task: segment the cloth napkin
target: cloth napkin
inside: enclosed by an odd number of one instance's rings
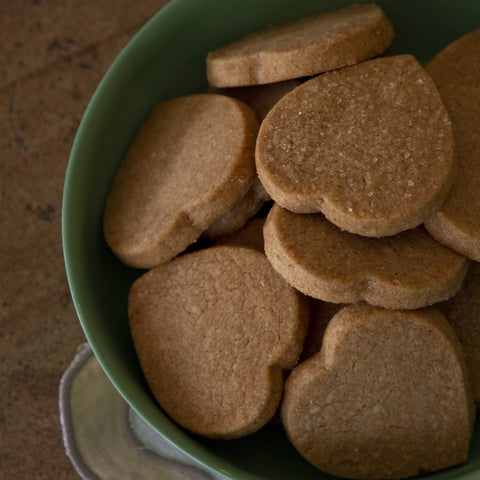
[[[127,405],[111,383],[95,358],[88,343],[79,346],[72,362],[62,376],[59,389],[59,404],[63,438],[66,453],[79,476],[84,480],[226,480],[227,477],[210,471],[178,449],[149,426]]]

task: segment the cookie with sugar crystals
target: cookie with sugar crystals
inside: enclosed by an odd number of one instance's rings
[[[397,479],[434,471],[462,463],[467,460],[475,413],[462,351],[455,333],[442,314],[433,308],[416,311],[393,311],[362,304],[345,307],[334,316],[327,327],[320,352],[293,369],[286,382],[281,410],[283,423],[289,439],[304,458],[323,471],[340,477],[360,479]]]
[[[467,259],[435,241],[422,226],[401,233],[391,237],[373,238],[355,235],[340,229],[319,214],[295,214],[274,204],[270,211],[264,229],[265,251],[274,268],[293,286],[305,294],[322,300],[337,303],[354,303],[362,300],[375,305],[395,309],[414,309],[430,305],[453,296],[459,289],[466,274],[469,263]]]
[[[480,261],[480,116],[480,89],[454,85],[440,86],[439,91],[447,108],[453,127],[457,168],[452,187],[446,199],[437,212],[425,221],[425,225],[430,234],[439,242],[475,261]]]
[[[373,4],[363,4],[318,14],[278,25],[249,35],[235,42],[209,53],[206,62],[208,81],[212,87],[234,87],[270,83],[312,75],[350,65],[378,55],[390,45],[393,37],[393,26],[380,8]]]
[[[297,213],[323,212],[327,218],[341,228],[361,235],[378,237],[391,235],[417,226],[436,211],[445,199],[451,186],[454,170],[454,148],[452,128],[446,109],[433,82],[413,56],[401,55],[370,60],[354,66],[323,74],[308,81],[284,96],[269,113],[260,126],[255,155],[258,175],[266,190],[278,204]]]
[[[308,302],[273,269],[264,254],[253,249],[237,246],[218,246],[182,255],[149,271],[134,282],[129,295],[129,317],[132,336],[141,366],[154,396],[166,413],[182,426],[195,433],[211,438],[236,438],[252,433],[268,422],[275,412],[282,395],[285,370],[291,369],[296,363],[301,351],[308,323]]]
[[[245,196],[236,203],[232,209],[208,228],[203,234],[204,237],[214,240],[216,240],[222,236],[230,234],[243,227],[248,220],[259,211],[266,201],[270,200],[270,197],[257,177],[255,177],[252,186]],[[299,80],[291,80],[272,84],[224,89],[210,89],[210,93],[216,93],[230,96],[246,103],[257,115],[260,122],[264,119],[268,112],[285,94],[301,84]]]
[[[197,239],[205,229],[229,211],[249,190],[255,175],[254,148],[258,127],[258,121],[254,113],[246,104],[222,95],[204,94],[177,98],[159,103],[147,119],[134,139],[117,173],[106,202],[103,224],[106,241],[115,254],[127,265],[142,268],[150,268],[174,257]]]
[[[480,28],[462,36],[448,45],[441,51],[425,64],[425,69],[439,87],[447,85],[460,85],[475,88],[480,88]]]

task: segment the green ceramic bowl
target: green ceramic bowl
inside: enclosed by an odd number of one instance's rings
[[[280,22],[358,2],[337,0],[173,0],[143,27],[117,58],[101,82],[86,111],[73,146],[65,181],[63,211],[63,231],[64,253],[68,279],[77,313],[87,338],[99,362],[122,396],[146,422],[188,454],[212,469],[236,480],[300,480],[333,478],[313,468],[298,455],[278,428],[268,426],[248,438],[226,442],[207,441],[186,433],[165,415],[153,399],[138,364],[129,330],[127,316],[127,294],[130,284],[141,273],[123,266],[108,249],[102,235],[101,221],[105,199],[115,173],[131,140],[156,102],[177,96],[206,91],[205,58],[207,52],[249,33]],[[476,0],[457,2],[449,0],[387,0],[378,2],[395,25],[396,35],[392,47],[395,52],[415,54],[420,61],[425,61],[457,37],[480,26],[480,2]],[[470,459],[466,465],[424,476],[434,480],[455,479],[472,480],[480,478],[480,425],[477,425],[472,445]]]

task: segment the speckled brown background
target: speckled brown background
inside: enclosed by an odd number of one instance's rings
[[[76,129],[91,96],[111,62],[136,31],[168,1],[164,0],[2,0],[0,6],[0,273],[0,479],[6,479],[79,479],[64,452],[59,421],[57,401],[59,379],[84,337],[76,317],[66,281],[61,246],[61,204],[64,175]]]

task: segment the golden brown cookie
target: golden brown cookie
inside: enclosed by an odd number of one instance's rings
[[[222,94],[236,98],[250,106],[257,116],[261,123],[267,114],[276,103],[287,93],[301,84],[301,81],[296,79],[286,80],[286,81],[261,85],[250,86],[219,89],[211,88],[211,92]]]
[[[310,321],[303,349],[300,358],[300,362],[304,361],[320,351],[323,340],[324,333],[328,324],[335,314],[344,307],[347,305],[345,304],[341,304],[326,302],[313,298],[309,297],[310,303]]]
[[[475,413],[460,345],[451,327],[440,312],[434,309],[415,311],[392,311],[361,304],[347,307],[339,312],[327,326],[321,352],[294,368],[287,379],[282,407],[282,419],[288,436],[295,447],[308,461],[325,472],[341,477],[361,479],[396,479],[422,474],[466,462]]]
[[[480,264],[476,262],[471,262],[467,275],[460,291],[453,297],[447,301],[439,304],[438,307],[446,316],[453,326],[464,350],[468,373],[471,381],[472,389],[476,404],[480,407]]]
[[[207,78],[212,87],[234,87],[270,83],[307,76],[353,64],[378,55],[392,42],[393,30],[391,23],[378,6],[371,4],[363,4],[323,13],[275,26],[265,30],[251,34],[236,42],[209,53],[207,57]]]
[[[249,218],[253,217],[270,197],[257,177],[253,180],[252,186],[245,196],[236,203],[232,209],[208,228],[203,234],[204,237],[214,240],[216,240],[222,236],[231,234],[245,225]],[[260,123],[264,119],[269,110],[289,91],[302,83],[296,79],[272,84],[224,89],[210,89],[211,92],[230,96],[246,103],[256,113]]]
[[[251,187],[244,197],[235,204],[231,210],[211,225],[208,229],[203,232],[203,236],[212,240],[215,240],[221,236],[231,234],[243,227],[251,217],[253,217],[262,207],[266,201],[270,200],[270,197],[263,187],[257,176],[255,176]]]
[[[223,236],[216,239],[216,244],[226,245],[239,245],[253,248],[263,253],[264,251],[263,229],[266,218],[262,217],[257,217],[249,220],[245,226],[232,234]]]
[[[258,175],[266,190],[279,205],[298,213],[323,212],[327,218],[341,228],[357,234],[377,237],[391,235],[418,225],[435,212],[444,200],[451,185],[454,164],[452,127],[445,107],[432,80],[412,56],[404,55],[376,59],[315,77],[284,96],[269,113],[262,123],[258,136],[255,155]]]
[[[129,314],[132,336],[144,374],[155,397],[163,409],[178,423],[192,432],[211,438],[236,438],[253,432],[269,421],[278,406],[282,393],[285,369],[290,369],[297,362],[303,343],[308,322],[308,303],[274,271],[264,254],[249,248],[234,246],[222,246],[201,250],[180,256],[151,270],[138,279],[132,286],[129,297]]]
[[[459,289],[469,266],[467,259],[438,243],[421,227],[403,232],[392,237],[372,238],[355,235],[341,230],[319,214],[298,215],[274,205],[270,211],[264,229],[265,252],[275,269],[293,286],[307,295],[334,303],[353,303],[363,300],[375,305],[395,309],[414,309],[433,304],[453,296]]]
[[[157,105],[137,134],[117,174],[107,200],[104,216],[104,231],[107,242],[115,254],[126,264],[135,267],[150,268],[172,258],[197,239],[203,231],[231,209],[235,203],[243,197],[250,187],[255,175],[255,169],[253,156],[258,124],[255,114],[248,106],[232,98],[220,95],[204,94],[173,99]]]
[[[426,63],[425,68],[428,73],[433,79],[437,86],[443,86],[451,84],[476,88],[480,88],[480,79],[479,75],[480,69],[480,28],[464,35],[446,47],[428,62]]]
[[[451,85],[438,88],[447,108],[453,127],[457,170],[452,187],[445,201],[437,212],[424,223],[429,232],[437,241],[474,260],[480,261],[480,89]],[[480,49],[477,56],[480,58]]]

